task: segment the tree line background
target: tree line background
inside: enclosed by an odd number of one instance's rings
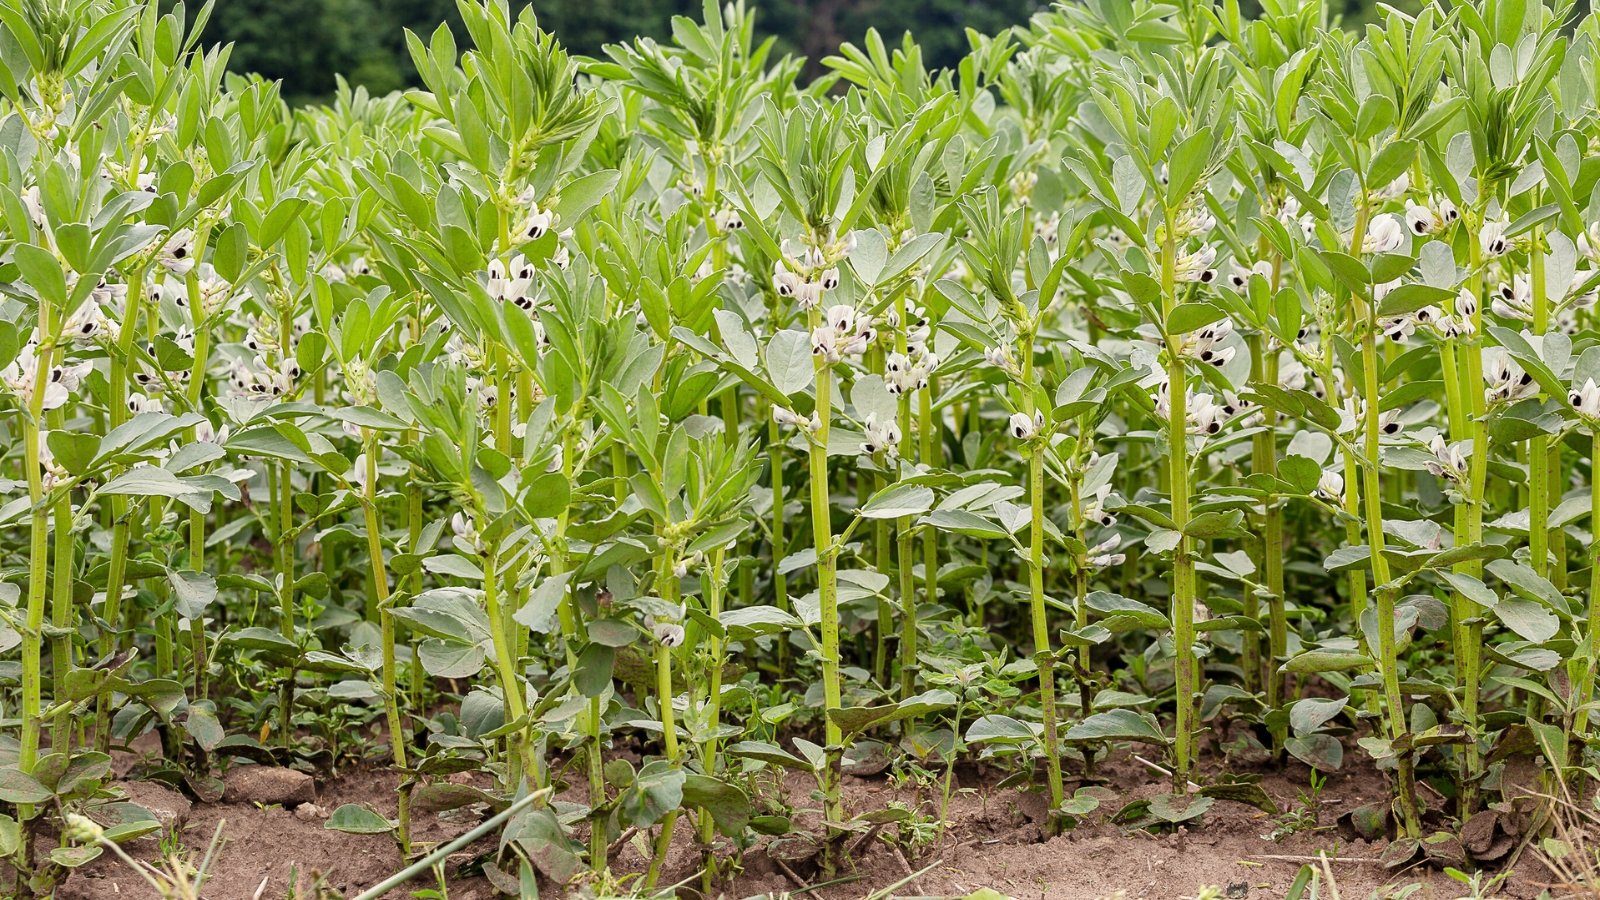
[[[230,67],[282,81],[284,96],[292,102],[314,101],[331,95],[339,75],[378,94],[414,84],[414,73],[402,35],[407,27],[425,36],[444,21],[462,33],[454,0],[218,0],[206,33],[208,41],[235,44]],[[1025,20],[1050,4],[1041,0],[755,0],[758,29],[777,36],[779,49],[817,60],[845,41],[859,42],[869,27],[875,27],[893,44],[908,30],[915,36],[930,67],[955,65],[966,51],[965,27],[989,34]],[[573,54],[600,55],[602,46],[641,35],[664,37],[672,15],[700,16],[701,0],[540,0],[534,5],[542,27],[554,32]],[[1369,18],[1375,0],[1326,0],[1350,24]],[[1390,0],[1402,8],[1416,6],[1416,0]]]

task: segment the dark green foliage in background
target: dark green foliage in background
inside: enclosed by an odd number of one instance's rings
[[[442,21],[461,31],[454,0],[218,0],[206,37],[211,42],[234,44],[232,69],[283,81],[283,95],[292,102],[324,98],[333,92],[338,74],[377,93],[412,85],[415,77],[402,37],[406,27],[427,34]],[[915,35],[930,67],[953,65],[967,51],[965,28],[989,34],[1025,20],[1048,4],[1047,0],[754,0],[759,30],[777,36],[779,49],[816,61],[845,41],[859,42],[868,28],[875,27],[893,44],[908,29]],[[701,0],[542,0],[534,5],[542,26],[554,32],[574,54],[598,55],[603,44],[631,39],[635,35],[665,36],[672,15],[700,16]],[[1327,0],[1349,25],[1367,20],[1374,0]],[[1414,7],[1417,0],[1399,0],[1400,8]]]

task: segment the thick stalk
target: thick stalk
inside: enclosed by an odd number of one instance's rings
[[[1169,339],[1166,346],[1169,405],[1167,426],[1169,494],[1174,528],[1180,535],[1173,562],[1171,611],[1174,645],[1174,679],[1175,701],[1173,789],[1176,794],[1186,794],[1193,759],[1194,697],[1196,686],[1196,659],[1194,651],[1194,566],[1192,540],[1185,534],[1190,514],[1189,460],[1187,441],[1187,370],[1175,340]],[[1169,226],[1162,254],[1163,316],[1168,316],[1176,305],[1175,276],[1176,245]]]
[[[75,550],[72,528],[73,514],[70,496],[64,491],[59,491],[54,506],[54,557],[52,564],[51,624],[55,633],[51,640],[52,670],[52,700],[58,703],[73,665],[73,647],[71,627],[73,623],[73,585],[75,578]],[[51,731],[51,751],[64,753],[69,751],[72,717],[64,714],[70,707],[63,706],[53,719]]]
[[[199,289],[198,276],[191,273],[189,290],[190,308],[194,313],[196,330],[193,367],[190,378],[188,400],[191,410],[201,414],[201,402],[209,355],[210,335],[203,317],[203,301]],[[193,675],[194,699],[203,700],[207,697],[207,670],[208,659],[205,631],[205,617],[203,609],[190,619],[191,652]],[[206,536],[206,517],[199,510],[190,509],[189,514],[189,528],[188,565],[192,571],[201,572],[205,570],[204,552]],[[188,433],[191,440],[196,439],[195,429],[191,428]]]
[[[933,415],[931,398],[934,390],[935,379],[930,375],[928,387],[918,391],[918,406],[919,462],[931,468],[937,468],[939,463],[937,433],[938,422]],[[923,530],[924,599],[931,607],[938,602],[938,559],[937,536],[932,528]]]
[[[876,613],[873,672],[875,681],[878,685],[887,687],[890,673],[889,660],[889,637],[893,629],[893,608],[886,594],[879,593],[876,600]],[[891,552],[889,522],[885,519],[876,519],[873,524],[873,540],[874,566],[879,573],[889,572]],[[874,473],[872,479],[872,486],[874,493],[886,487],[882,474]]]
[[[289,522],[287,508],[281,501],[280,483],[288,480],[288,465],[280,463],[267,465],[268,506],[272,513],[274,532],[274,567],[278,578],[279,626],[280,635],[290,642],[294,640],[294,607],[292,583],[292,559],[288,536]],[[280,740],[285,747],[292,745],[292,707],[294,692],[295,669],[291,666],[285,672],[279,687],[278,731]]]
[[[364,520],[373,586],[380,617],[382,662],[382,679],[387,722],[394,764],[397,769],[404,770],[407,764],[406,755],[407,738],[399,701],[394,619],[391,608],[387,566],[383,555],[380,517],[377,505],[378,456],[381,448],[374,432],[368,430],[365,440],[365,477],[362,485]],[[405,787],[399,792],[397,837],[404,857],[411,856],[410,838],[409,789]]]
[[[1548,435],[1540,433],[1530,437],[1528,449],[1530,473],[1529,528],[1530,565],[1540,576],[1548,576],[1549,572],[1550,454],[1550,440]],[[1532,316],[1532,333],[1543,336],[1548,328],[1549,306],[1545,290],[1545,257],[1542,250],[1541,229],[1536,227],[1531,232],[1530,279],[1533,305]]]
[[[31,772],[37,760],[41,729],[41,702],[42,684],[41,657],[46,598],[48,551],[49,509],[45,502],[41,465],[40,445],[45,387],[48,383],[52,353],[45,342],[49,334],[50,312],[47,304],[41,303],[39,309],[38,340],[32,395],[23,417],[24,462],[31,506],[30,515],[30,545],[27,608],[27,626],[22,635],[22,728],[19,767],[23,772]],[[23,811],[23,819],[32,812],[30,808]]]
[[[1275,710],[1281,701],[1277,688],[1279,678],[1270,666],[1263,680],[1263,662],[1261,654],[1261,634],[1253,629],[1246,629],[1242,634],[1241,664],[1244,691],[1257,694],[1264,679],[1267,685],[1267,707]],[[1259,330],[1248,335],[1248,344],[1251,357],[1250,382],[1265,383],[1264,359],[1267,345],[1266,335]],[[1269,433],[1265,430],[1252,436],[1251,470],[1254,474],[1265,471],[1267,457],[1271,455]],[[1255,591],[1246,589],[1242,595],[1243,616],[1250,621],[1260,621],[1259,598]],[[1259,528],[1259,558],[1264,560],[1271,550],[1266,536],[1265,520],[1267,511],[1272,506],[1272,498],[1264,498]],[[1274,755],[1280,745],[1279,729],[1274,727],[1272,736]]]
[[[1269,708],[1276,709],[1284,701],[1285,675],[1278,670],[1287,655],[1287,630],[1284,564],[1283,507],[1276,495],[1269,493],[1264,499],[1263,537],[1265,585],[1269,593],[1269,645],[1265,676],[1268,686]],[[1277,425],[1278,415],[1276,408],[1263,408],[1263,432],[1256,438],[1261,454],[1257,470],[1269,476],[1269,483],[1278,473]],[[1278,386],[1280,374],[1280,354],[1270,336],[1264,336],[1263,382],[1272,386]],[[1271,267],[1271,293],[1275,295],[1280,286],[1282,259],[1274,252]],[[1272,734],[1274,752],[1280,755],[1287,735],[1281,725]]]
[[[1389,565],[1385,556],[1380,478],[1380,427],[1378,358],[1375,336],[1378,327],[1374,307],[1367,303],[1367,315],[1362,337],[1364,416],[1364,501],[1367,536],[1376,595],[1376,629],[1378,633],[1379,667],[1385,699],[1387,725],[1391,740],[1398,741],[1408,731],[1399,684],[1394,602],[1396,589],[1390,585]],[[1398,753],[1398,787],[1400,795],[1402,823],[1405,836],[1416,836],[1419,825],[1412,773],[1412,757],[1409,751]]]
[[[127,496],[115,495],[109,498],[111,524],[111,543],[102,613],[104,624],[99,637],[99,653],[102,658],[110,657],[119,647],[122,628],[122,605],[130,538],[130,510]],[[127,420],[128,364],[138,332],[145,273],[141,269],[130,273],[127,283],[127,303],[118,328],[116,347],[110,355],[108,381],[108,427],[114,430]],[[95,750],[109,752],[112,694],[106,691],[97,697],[95,719]]]
[[[707,634],[710,669],[708,683],[708,706],[704,720],[707,737],[700,745],[701,766],[704,773],[713,778],[720,772],[718,731],[720,720],[723,670],[725,663],[725,650],[722,638],[714,634]],[[708,616],[715,621],[720,621],[724,598],[723,576],[726,548],[718,548],[710,553],[708,582],[705,590]],[[708,809],[701,809],[699,822],[701,842],[705,856],[702,872],[702,887],[704,896],[712,896],[716,873],[716,859],[712,853],[714,838],[714,819]]]
[[[918,644],[917,601],[915,592],[912,519],[908,516],[895,519],[896,540],[895,557],[901,613],[899,696],[903,699],[915,694],[915,682],[919,667],[917,663]],[[902,290],[895,297],[897,319],[900,324],[895,333],[895,349],[903,358],[908,354],[906,294]],[[897,399],[897,423],[904,441],[908,443],[911,433],[911,396],[902,390]],[[907,470],[905,447],[897,456],[898,474],[903,478]]]
[[[496,674],[500,684],[509,721],[523,723],[508,739],[509,752],[520,757],[524,773],[533,769],[529,756],[531,749],[528,739],[527,707],[513,655],[511,639],[505,628],[499,580],[500,552],[497,540],[485,549],[484,564],[484,588],[485,612],[489,622],[495,659]]]
[[[672,683],[672,649],[664,642],[657,639],[654,653],[656,673],[655,686],[665,754],[668,761],[676,767],[681,763],[673,703],[675,694]],[[646,877],[645,891],[654,890],[670,846],[677,816],[677,809],[668,812],[658,834]],[[677,578],[674,573],[675,553],[663,551],[660,555],[658,575],[661,583],[661,598],[670,605],[678,600]]]
[[[1572,743],[1580,752],[1585,743],[1590,712],[1587,707],[1595,698],[1596,670],[1600,663],[1600,542],[1592,542],[1590,549],[1590,583],[1587,613],[1587,631],[1582,658],[1574,668],[1580,673],[1575,700],[1576,711],[1574,720],[1573,733],[1576,739]],[[1600,530],[1600,428],[1596,428],[1591,437],[1590,467],[1591,531]]]
[[[781,428],[769,417],[769,430],[768,453],[770,461],[770,478],[772,494],[771,527],[773,586],[776,608],[786,612],[790,609],[787,580],[787,575],[781,571],[781,563],[787,552],[784,509],[786,501],[783,470],[783,454],[784,446]],[[788,641],[786,636],[780,634],[777,639],[777,673],[780,681],[787,676],[788,660]]]
[[[279,624],[281,636],[293,643],[295,639],[295,602],[294,583],[296,538],[293,529],[293,498],[292,469],[286,461],[274,466],[277,475],[275,484],[269,484],[270,502],[276,509],[274,520],[276,534],[275,548],[277,576],[279,580]],[[292,713],[296,672],[290,665],[280,687],[279,702],[280,739],[286,748],[293,744]],[[293,345],[293,310],[287,307],[279,307],[279,351],[287,355]]]
[[[842,705],[839,675],[839,623],[837,605],[836,559],[831,528],[831,504],[828,477],[827,450],[831,419],[833,374],[825,355],[814,355],[817,427],[810,437],[808,460],[813,540],[817,556],[821,643],[820,653],[824,693],[825,734],[827,765],[821,774],[825,816],[829,834],[825,847],[824,870],[831,875],[836,865],[835,824],[844,821],[839,782],[843,735],[831,713]],[[809,311],[810,327],[814,330],[822,324],[820,311],[814,307]]]
[[[1046,760],[1052,829],[1057,823],[1056,815],[1064,800],[1055,693],[1054,654],[1051,643],[1043,583],[1045,563],[1044,544],[1044,458],[1047,436],[1040,433],[1028,445],[1028,490],[1031,512],[1029,555],[1030,610],[1035,663],[1038,669],[1043,732],[1043,746]],[[1030,332],[1022,341],[1023,411],[1031,420],[1035,413],[1035,378],[1033,336]]]
[[[1467,408],[1472,441],[1463,517],[1465,543],[1477,543],[1483,540],[1483,516],[1489,451],[1486,400],[1483,384],[1481,338],[1483,326],[1483,290],[1479,241],[1468,239],[1469,270],[1473,273],[1469,280],[1469,287],[1477,301],[1472,320],[1471,336],[1464,346],[1464,364],[1461,372],[1460,391]],[[1462,747],[1464,777],[1460,786],[1459,807],[1468,813],[1476,809],[1478,792],[1483,770],[1482,752],[1478,742],[1479,730],[1478,708],[1481,691],[1481,646],[1483,619],[1469,604],[1462,604],[1469,617],[1460,624],[1466,641],[1455,648],[1461,667],[1462,717],[1468,740]],[[1456,570],[1480,579],[1483,574],[1483,561],[1474,559],[1458,566]],[[1464,531],[1458,528],[1458,543]]]

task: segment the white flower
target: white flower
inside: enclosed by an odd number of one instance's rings
[[[1120,545],[1121,539],[1120,535],[1113,534],[1105,540],[1089,549],[1086,559],[1087,564],[1093,568],[1104,568],[1121,564],[1125,562],[1126,558],[1125,554],[1112,552]]]
[[[840,304],[832,307],[827,311],[827,322],[838,334],[843,335],[850,333],[854,330],[856,318],[856,311],[854,307],[846,304]]]
[[[1510,222],[1503,217],[1499,219],[1484,222],[1480,234],[1480,245],[1483,253],[1492,257],[1503,255],[1512,247],[1505,234]]]
[[[1042,412],[1038,412],[1033,417],[1024,412],[1018,412],[1011,415],[1008,422],[1008,429],[1013,438],[1022,441],[1032,440],[1044,426],[1044,420]]]
[[[515,254],[508,263],[497,259],[489,263],[484,283],[486,291],[492,299],[501,302],[509,302],[524,310],[533,310],[532,288],[534,268],[523,254]]]
[[[195,265],[193,241],[194,237],[192,230],[185,228],[171,234],[158,253],[157,260],[161,266],[174,275],[181,277],[187,275]]]
[[[463,511],[458,511],[452,515],[451,524],[455,544],[460,548],[473,552],[482,552],[481,538],[474,518]]]
[[[778,296],[787,298],[797,296],[800,287],[805,281],[796,273],[785,269],[781,269],[773,275],[773,283],[774,289]]]
[[[1205,393],[1194,393],[1188,399],[1188,429],[1190,433],[1200,435],[1216,435],[1229,417],[1222,407],[1214,402],[1213,394]]]
[[[35,185],[30,185],[22,191],[21,198],[29,216],[34,226],[42,231],[47,228],[48,220],[42,204],[39,188]]]
[[[1389,253],[1400,247],[1406,240],[1406,227],[1397,215],[1391,214],[1383,214],[1372,219],[1361,248],[1364,253]]]
[[[654,639],[666,648],[675,648],[681,646],[685,639],[685,630],[682,624],[671,622],[657,622],[652,627],[652,632]]]
[[[1321,474],[1316,492],[1328,500],[1342,503],[1344,495],[1344,479],[1341,473],[1333,469],[1327,469]]]
[[[1459,211],[1453,202],[1448,197],[1441,195],[1435,195],[1432,202],[1432,209],[1435,219],[1440,223],[1441,227],[1447,227],[1458,221],[1460,217]]]
[[[1207,245],[1197,250],[1180,256],[1175,263],[1174,276],[1177,281],[1195,283],[1210,283],[1216,279],[1216,271],[1211,267],[1216,257],[1216,249]]]
[[[877,421],[875,415],[869,415],[865,422],[865,434],[861,450],[868,455],[884,452],[893,457],[902,438],[901,429],[893,419],[881,423]]]
[[[1184,341],[1184,348],[1188,354],[1199,361],[1220,366],[1233,356],[1231,348],[1225,349],[1218,345],[1229,337],[1233,331],[1232,321],[1225,318],[1201,328]],[[1226,358],[1219,359],[1225,352]]]
[[[1263,278],[1270,280],[1271,276],[1271,265],[1268,261],[1262,260],[1247,268],[1240,266],[1235,262],[1229,277],[1230,284],[1237,290],[1242,291],[1246,288],[1252,275],[1259,275]]]
[[[154,412],[163,412],[164,408],[159,400],[140,393],[131,393],[127,399],[127,409],[135,415]]]
[[[1251,401],[1236,394],[1230,390],[1224,390],[1220,406],[1225,416],[1229,418],[1242,414],[1251,416],[1255,408],[1255,404]]]
[[[1409,174],[1403,171],[1401,175],[1382,188],[1370,194],[1373,200],[1381,201],[1391,200],[1402,196],[1410,188]]]
[[[1435,434],[1427,447],[1434,458],[1426,463],[1426,469],[1436,477],[1441,477],[1458,482],[1463,480],[1466,472],[1466,459],[1461,444],[1449,444],[1442,435]]]
[[[1020,372],[1012,356],[1009,346],[1001,345],[985,349],[985,359],[991,365],[1000,369],[1010,375],[1015,376]]]
[[[1600,387],[1592,378],[1588,378],[1582,386],[1570,391],[1568,398],[1573,409],[1583,416],[1589,418],[1600,418]]]
[[[528,240],[535,241],[543,237],[551,228],[555,224],[556,218],[554,211],[541,209],[536,204],[531,206],[530,211],[519,224],[516,232]]]
[[[717,227],[720,231],[736,231],[744,228],[744,222],[738,211],[731,208],[727,208],[717,213],[715,220]]]
[[[1439,226],[1439,221],[1433,210],[1426,206],[1407,200],[1404,218],[1408,229],[1415,235],[1421,236],[1433,233]]]
[[[78,343],[88,343],[108,330],[109,321],[99,307],[92,301],[79,307],[62,326],[62,335]]]
[[[1396,343],[1402,343],[1414,333],[1416,322],[1411,316],[1407,315],[1387,320],[1381,324],[1382,331],[1389,340]]]
[[[1485,395],[1487,403],[1510,402],[1530,396],[1537,390],[1532,376],[1525,372],[1501,348],[1487,348],[1483,351],[1484,357],[1483,377],[1486,383]]]
[[[1204,203],[1196,203],[1188,206],[1179,212],[1174,222],[1173,234],[1178,240],[1204,235],[1210,232],[1216,225],[1216,220]]]
[[[1381,434],[1387,436],[1399,435],[1404,424],[1400,421],[1401,411],[1394,409],[1380,413],[1378,429]]]
[[[1502,283],[1494,293],[1490,309],[1496,315],[1503,318],[1531,321],[1533,317],[1533,310],[1531,278],[1527,275],[1521,274],[1513,276],[1510,281]]]
[[[1297,198],[1291,195],[1284,198],[1276,213],[1276,217],[1280,223],[1287,227],[1296,225],[1300,215],[1300,204]]]
[[[32,408],[38,367],[37,345],[31,342],[22,347],[15,359],[0,372],[0,379],[24,407]],[[59,408],[66,403],[77,383],[76,376],[68,384],[69,372],[63,366],[46,368],[46,379],[41,400],[41,410],[51,410]]]
[[[831,326],[822,325],[812,330],[812,351],[814,355],[822,357],[830,362],[836,361],[841,358],[838,348],[837,334]]]
[[[773,418],[776,423],[781,426],[804,427],[809,426],[809,419],[785,407],[779,406],[773,406]]]
[[[1583,231],[1579,233],[1576,239],[1576,246],[1579,254],[1592,262],[1600,262],[1600,223],[1595,223],[1590,225]]]
[[[1049,215],[1038,218],[1034,225],[1035,236],[1043,240],[1047,246],[1053,247],[1057,243],[1060,218],[1059,212],[1053,212]]]
[[[1084,520],[1106,527],[1113,527],[1117,521],[1115,516],[1103,508],[1104,503],[1108,499],[1111,492],[1111,484],[1102,484],[1092,496],[1085,498],[1082,514]]]

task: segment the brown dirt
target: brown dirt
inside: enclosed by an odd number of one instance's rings
[[[1125,831],[1105,818],[1124,802],[1165,791],[1166,779],[1125,755],[1103,767],[1118,800],[1107,803],[1074,831],[1046,840],[1042,828],[1043,802],[1036,793],[993,786],[1000,775],[960,768],[943,835],[903,852],[879,837],[865,839],[839,877],[847,880],[803,893],[801,888],[825,881],[811,863],[779,863],[767,855],[765,842],[745,855],[743,870],[721,894],[727,898],[804,896],[818,900],[855,900],[904,881],[892,897],[958,897],[985,887],[1018,900],[1178,900],[1213,885],[1229,898],[1283,898],[1301,863],[1328,854],[1342,900],[1386,898],[1399,888],[1417,883],[1412,900],[1455,900],[1467,891],[1435,870],[1417,868],[1395,874],[1374,863],[1384,846],[1343,837],[1335,823],[1342,812],[1386,796],[1386,785],[1378,774],[1358,767],[1331,777],[1316,803],[1317,827],[1269,841],[1276,819],[1248,805],[1218,800],[1199,826],[1164,835]],[[399,870],[401,860],[390,837],[353,835],[326,830],[311,808],[293,810],[225,798],[222,803],[194,803],[182,828],[181,842],[198,857],[222,821],[227,842],[203,894],[210,900],[282,900],[295,884],[308,890],[316,874],[348,896]],[[897,787],[885,777],[845,777],[846,806],[854,814],[900,802],[918,811],[921,822],[938,824],[939,788]],[[315,803],[327,812],[346,802],[366,803],[388,817],[395,815],[396,775],[374,769],[351,773],[318,784]],[[103,858],[77,872],[57,893],[59,900],[143,899],[154,895],[139,878],[116,861]],[[1282,810],[1298,809],[1309,773],[1296,763],[1285,771],[1265,773],[1261,784]],[[476,824],[470,812],[417,816],[413,830],[418,841],[446,841]],[[1549,876],[1526,856],[1492,897],[1533,900]],[[696,857],[689,826],[683,825],[663,879],[698,885]],[[492,895],[482,878],[450,879],[451,900],[485,900]],[[791,774],[782,786],[794,807],[814,807],[809,779]],[[647,862],[637,841],[625,845],[612,861],[614,871],[639,872]],[[153,837],[129,846],[135,856],[154,860],[159,850]],[[583,787],[575,784],[563,799],[581,802]],[[687,887],[679,896],[699,896]],[[561,895],[547,886],[543,896]],[[388,896],[410,897],[405,889]]]

